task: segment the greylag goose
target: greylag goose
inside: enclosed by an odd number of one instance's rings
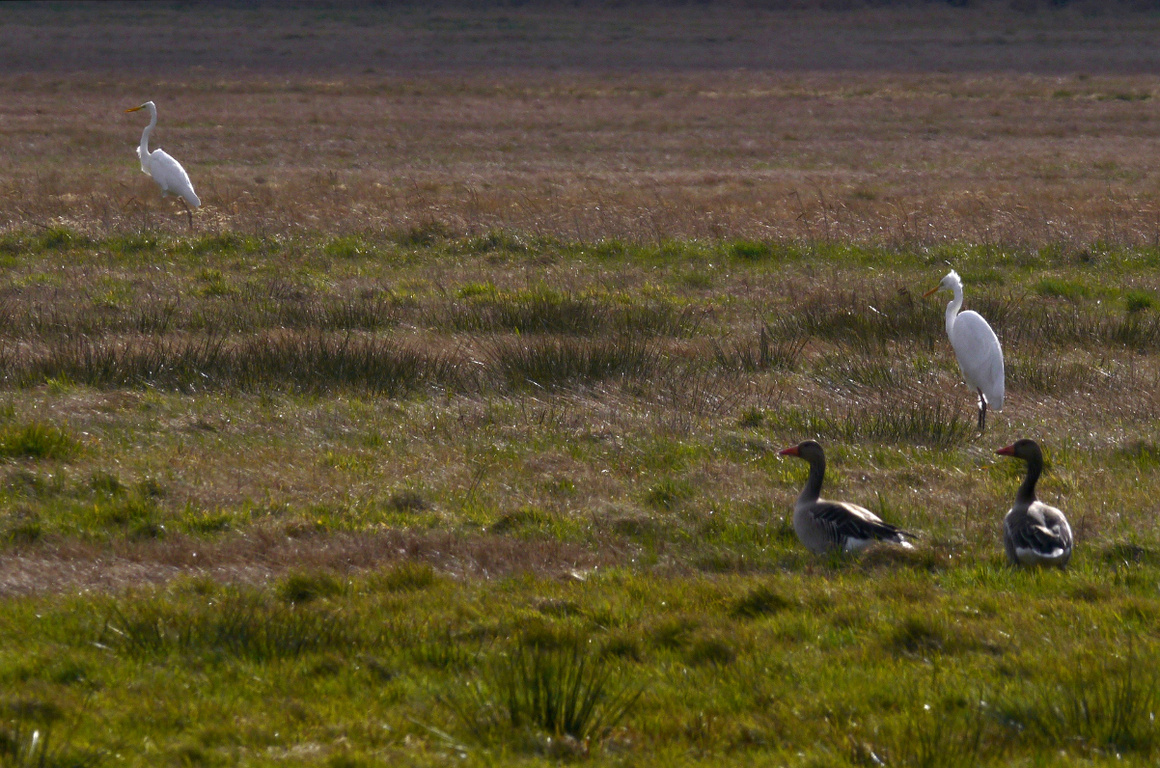
[[[1021,439],[999,450],[997,454],[1021,459],[1027,463],[1027,473],[1016,494],[1015,503],[1004,518],[1004,545],[1009,562],[1013,565],[1048,565],[1065,566],[1070,559],[1073,549],[1073,538],[1068,522],[1060,510],[1037,500],[1035,486],[1043,468],[1042,450],[1033,439]]]
[[[963,303],[963,287],[959,275],[953,269],[941,280],[939,285],[925,293],[924,298],[942,289],[952,291],[953,297],[947,306],[945,318],[946,330],[965,382],[979,396],[978,430],[983,431],[988,406],[997,411],[1002,411],[1005,391],[1003,354],[998,338],[985,319],[974,311],[959,311]]]
[[[825,471],[825,457],[823,449],[817,442],[810,440],[780,451],[778,455],[798,457],[808,462],[810,469],[806,484],[794,505],[793,527],[800,541],[815,554],[823,554],[834,551],[849,552],[861,550],[875,541],[891,542],[906,548],[913,548],[904,538],[914,538],[913,534],[888,524],[868,510],[858,505],[819,499]]]

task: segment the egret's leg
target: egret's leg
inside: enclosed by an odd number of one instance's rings
[[[187,212],[189,224],[189,229],[192,230],[193,228],[192,212],[190,208],[183,198],[179,196],[177,198],[182,204],[185,208]]]
[[[985,398],[981,390],[978,390],[979,402],[979,407],[978,428],[980,432],[984,431],[987,406]]]

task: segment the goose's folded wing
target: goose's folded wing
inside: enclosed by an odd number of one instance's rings
[[[1060,529],[1054,529],[1042,524],[1037,523],[1028,518],[1023,518],[1008,526],[1008,533],[1013,544],[1017,550],[1028,550],[1042,554],[1047,555],[1066,550],[1071,546],[1070,532],[1066,528]]]
[[[838,502],[820,501],[815,508],[814,517],[835,542],[842,542],[848,539],[865,540],[877,539],[881,540],[900,541],[900,536],[911,536],[909,533],[884,522],[870,511],[857,505]]]

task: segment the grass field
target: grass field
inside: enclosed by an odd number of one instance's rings
[[[133,21],[131,6],[31,4],[0,12],[0,431],[0,766],[167,765],[1150,765],[1160,756],[1160,528],[1160,81],[1153,70],[1155,13],[1004,2],[966,10],[927,5],[836,12],[684,7],[473,8],[223,9],[210,21],[179,5]],[[797,542],[788,519],[807,467],[776,452],[810,436],[828,448],[827,495],[862,504],[922,537],[914,553],[882,548],[854,558],[814,558]],[[1049,460],[1039,495],[1068,514],[1078,543],[1068,571],[1010,570],[999,535],[1022,471],[994,450],[1024,436],[1040,440]],[[982,436],[943,329],[944,298],[921,298],[953,266],[1005,345],[1008,401]],[[188,231],[184,212],[139,172],[133,151],[144,122],[122,111],[149,98],[159,103],[157,143],[183,162],[205,204]],[[838,64],[792,57],[834,35]],[[369,72],[349,48],[383,33]],[[234,46],[241,22],[255,24],[246,48]]]

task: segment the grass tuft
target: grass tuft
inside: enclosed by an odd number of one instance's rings
[[[406,648],[408,657],[416,663],[431,670],[450,671],[460,671],[478,668],[480,653],[478,638],[471,638],[463,636],[447,626],[435,626],[427,624],[408,634]]]
[[[504,231],[494,230],[482,235],[468,239],[465,245],[468,252],[477,254],[500,253],[519,255],[529,253],[530,249],[527,243],[518,235]]]
[[[1160,316],[1153,313],[1146,314],[1138,312],[1129,314],[1119,321],[1108,324],[1107,337],[1110,341],[1122,344],[1126,347],[1133,350],[1154,350],[1160,347]]]
[[[696,315],[688,309],[681,310],[670,300],[655,298],[644,301],[618,301],[616,296],[568,292],[541,285],[518,291],[499,290],[492,282],[465,284],[454,292],[459,301],[445,307],[446,317],[436,316],[431,319],[436,324],[460,331],[487,332],[547,333],[571,335],[592,335],[601,333],[688,336],[696,329]]]
[[[392,511],[400,513],[409,512],[420,512],[431,508],[431,503],[419,492],[412,490],[404,490],[392,494],[387,500],[386,504]]]
[[[642,688],[628,686],[615,671],[608,657],[599,656],[585,639],[561,640],[549,644],[522,633],[511,647],[490,659],[478,680],[461,682],[456,694],[442,697],[443,702],[467,730],[482,741],[489,742],[502,730],[540,732],[556,738],[569,737],[581,743],[599,743],[632,709],[642,693]]]
[[[984,735],[987,723],[985,705],[978,697],[969,702],[941,692],[937,686],[934,691],[912,697],[913,704],[906,709],[902,725],[892,735],[890,746],[884,751],[889,764],[913,768],[971,768],[981,764],[985,746]],[[882,765],[882,760],[871,760],[869,764]]]
[[[158,538],[164,534],[164,527],[160,521],[160,510],[155,499],[145,496],[136,494],[128,496],[124,495],[100,501],[92,509],[93,516],[103,528],[122,529],[129,538],[138,540]]]
[[[430,247],[453,237],[453,232],[449,227],[441,222],[431,220],[394,233],[393,238],[395,242],[402,246],[415,248]]]
[[[726,251],[734,258],[749,261],[758,261],[768,259],[776,253],[771,243],[743,240],[739,240],[728,244]]]
[[[0,527],[0,540],[19,545],[32,544],[42,539],[44,532],[40,515],[28,507],[21,505],[7,512]]]
[[[618,377],[642,377],[656,374],[661,360],[652,344],[646,339],[625,336],[592,340],[563,337],[522,337],[494,343],[491,348],[491,358],[498,373],[509,386],[520,388],[528,386],[548,389],[580,383],[590,383]]]
[[[66,733],[65,741],[58,743],[57,734],[63,719],[63,712],[56,704],[39,700],[25,699],[6,702],[0,706],[0,764],[6,768],[85,768],[101,763],[100,756],[94,752],[78,751],[70,748]]]
[[[360,236],[342,236],[331,239],[323,248],[323,252],[328,256],[341,259],[351,259],[364,257],[372,251],[366,242]]]
[[[154,386],[189,391],[214,388],[252,390],[269,387],[309,392],[324,392],[334,390],[362,390],[391,397],[405,394],[429,383],[454,386],[460,383],[457,364],[440,353],[413,349],[388,339],[343,335],[278,333],[262,334],[233,342],[212,334],[183,340],[152,336],[116,341],[76,339],[51,347],[46,355],[8,360],[10,370],[27,385],[63,376],[77,383],[100,388]]]
[[[1154,654],[1142,652],[1130,640],[1125,653],[1115,649],[1084,653],[1078,657],[1061,658],[1059,666],[1051,668],[1045,679],[1028,687],[1021,697],[1007,706],[1010,719],[1025,726],[1028,736],[1054,749],[1071,746],[1094,752],[1131,752],[1143,756],[1153,755],[1160,746],[1160,725],[1155,717],[1160,705],[1160,674]]]
[[[436,583],[436,574],[430,565],[407,561],[396,566],[380,575],[377,582],[385,590],[395,592],[415,591],[428,588]]]
[[[1160,566],[1160,552],[1153,548],[1148,547],[1133,543],[1122,542],[1109,545],[1103,548],[1099,555],[1101,560],[1113,566],[1122,565],[1145,565],[1155,567]]]
[[[1138,289],[1134,289],[1126,292],[1124,295],[1125,306],[1128,313],[1133,314],[1138,313],[1155,308],[1158,303],[1156,296],[1150,291]]]
[[[80,443],[68,432],[54,425],[44,422],[36,421],[22,425],[7,425],[0,429],[0,457],[66,460],[75,456],[80,451]]]
[[[79,240],[78,236],[69,228],[57,225],[47,228],[37,239],[36,246],[38,250],[49,251],[65,251],[73,247]]]
[[[1141,471],[1154,471],[1160,468],[1160,445],[1149,441],[1141,440],[1136,440],[1116,448],[1113,454],[1116,459],[1128,462]]]
[[[737,658],[737,652],[725,638],[715,635],[708,635],[695,637],[686,652],[685,657],[689,664],[696,666],[703,665],[722,666],[730,664]]]
[[[778,319],[772,330],[769,325],[763,323],[755,341],[732,341],[723,343],[714,342],[714,356],[719,366],[726,370],[749,373],[758,371],[773,370],[793,371],[797,368],[808,341],[808,337],[795,322]]]
[[[325,597],[331,597],[341,594],[343,590],[343,584],[331,574],[325,573],[295,573],[287,577],[276,590],[281,599],[289,603],[306,603]]]
[[[790,409],[766,417],[767,425],[774,425],[785,431],[803,435],[816,435],[823,439],[846,442],[877,441],[896,444],[950,447],[961,445],[976,434],[975,422],[972,417],[964,417],[960,410],[947,407],[940,403],[898,403],[894,408],[888,409],[869,407],[838,414],[827,414]]]
[[[134,255],[156,251],[160,249],[162,245],[156,234],[147,232],[139,232],[126,235],[109,237],[105,242],[106,246],[114,253],[120,255]]]
[[[694,488],[687,480],[671,478],[663,478],[649,488],[646,494],[645,500],[648,505],[654,508],[664,510],[671,510],[675,508],[684,500],[692,496],[694,492]]]
[[[104,471],[96,471],[89,477],[89,486],[95,493],[109,497],[123,495],[126,491],[126,487],[115,474]]]
[[[263,251],[271,252],[277,250],[277,242],[246,235],[233,231],[227,231],[202,237],[187,243],[188,248],[192,254],[202,256],[211,256],[234,255],[241,253],[253,254]]]
[[[931,305],[905,287],[893,291],[879,292],[878,288],[867,291],[842,293],[819,292],[792,309],[792,315],[800,333],[852,345],[856,350],[880,355],[889,343],[907,339],[919,340],[937,338],[941,333],[940,324],[941,314],[932,310]]]
[[[731,615],[736,618],[752,619],[775,614],[795,606],[795,602],[766,586],[762,585],[753,589],[734,603],[730,611]]]
[[[189,656],[233,657],[259,662],[298,657],[304,653],[379,644],[378,632],[362,634],[356,622],[334,610],[283,602],[269,603],[256,594],[236,591],[225,593],[220,599],[197,605],[172,605],[162,598],[125,600],[111,607],[99,633],[98,641],[128,656],[140,658],[167,656],[174,653]]]
[[[1093,295],[1093,290],[1090,286],[1077,281],[1051,277],[1044,277],[1039,280],[1034,289],[1040,296],[1063,298],[1073,302],[1088,298]]]
[[[219,508],[213,509],[203,509],[187,508],[182,516],[180,522],[185,531],[196,534],[215,534],[230,530],[233,526],[235,521],[235,515],[228,510]]]
[[[888,644],[895,652],[906,654],[937,652],[943,650],[947,643],[947,638],[943,627],[932,617],[913,614],[900,620],[890,633]]]
[[[540,530],[552,523],[552,517],[550,513],[534,505],[525,505],[512,511],[501,514],[496,521],[489,528],[489,532],[497,534],[509,534],[528,529],[533,530]]]

